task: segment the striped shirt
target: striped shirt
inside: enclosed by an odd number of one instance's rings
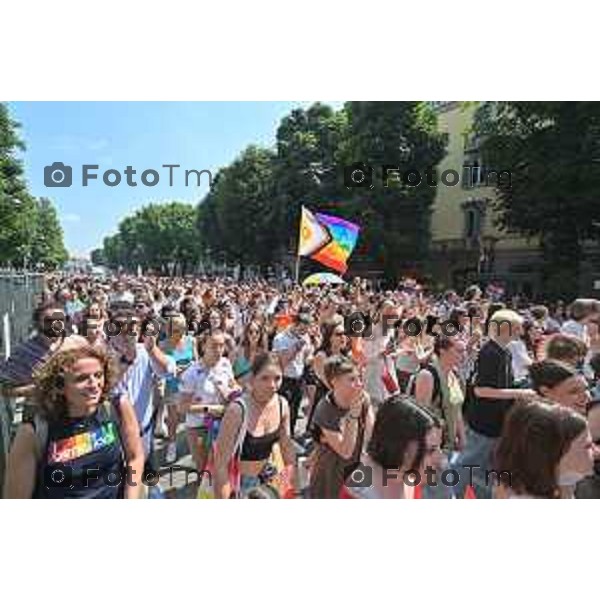
[[[14,386],[21,386],[33,383],[33,374],[35,369],[40,367],[45,364],[52,354],[51,345],[52,341],[41,335],[36,336],[19,344],[14,350],[8,359],[0,363],[0,382],[7,385]]]

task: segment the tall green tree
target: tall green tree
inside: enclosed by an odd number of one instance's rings
[[[394,278],[406,267],[420,268],[424,266],[429,240],[430,214],[436,189],[423,183],[416,187],[397,183],[384,187],[381,180],[381,167],[388,163],[402,169],[409,166],[422,172],[438,164],[444,154],[446,136],[438,133],[436,116],[425,102],[350,102],[342,110],[336,111],[319,102],[306,109],[296,109],[282,119],[277,131],[275,153],[251,147],[230,166],[220,171],[212,189],[198,208],[198,224],[204,241],[213,251],[224,254],[240,262],[276,262],[296,247],[301,204],[355,220],[363,226],[358,252],[377,259],[387,275]],[[347,188],[344,177],[345,168],[356,162],[371,164],[376,171],[373,188]]]
[[[511,171],[510,185],[503,185],[502,177],[497,182],[497,199],[494,205],[499,214],[499,225],[505,230],[519,233],[530,237],[539,236],[543,259],[543,288],[548,295],[570,297],[577,291],[584,244],[587,240],[598,240],[600,213],[598,194],[600,187],[600,102],[492,102],[481,105],[476,114],[473,131],[480,137],[482,156],[486,164],[499,170]]]
[[[18,124],[11,118],[6,105],[0,102],[0,264],[22,265],[31,255],[36,213],[36,204],[34,198],[28,193],[23,174],[22,162],[17,158],[17,153],[25,149],[24,145],[18,134]]]
[[[221,240],[219,247],[225,254],[227,258],[240,264],[242,268],[250,264],[264,266],[272,260],[276,237],[277,207],[273,199],[273,152],[256,146],[249,146],[232,164],[219,172],[219,177],[215,180],[211,194],[207,200],[209,204],[203,210],[212,210]]]
[[[120,267],[125,267],[127,264],[127,258],[122,238],[119,233],[110,236],[106,236],[103,241],[103,249],[107,266],[113,269],[117,269]]]
[[[184,272],[190,269],[197,263],[200,249],[198,231],[196,225],[197,214],[194,206],[177,202],[165,204],[151,204],[126,217],[120,222],[117,233],[104,239],[102,251],[106,264],[112,268],[122,267],[134,271],[138,265],[145,269],[149,268],[163,270],[171,263],[176,264]]]
[[[107,266],[108,262],[104,248],[98,248],[93,250],[90,254],[91,261],[94,266]]]
[[[276,134],[276,153],[273,170],[274,186],[274,196],[273,200],[276,204],[274,227],[272,231],[273,243],[283,251],[295,247],[301,206],[306,205],[312,208],[337,211],[344,210],[339,201],[343,195],[336,160],[336,152],[346,132],[347,118],[345,111],[334,111],[330,106],[320,103],[315,103],[307,109],[295,109],[281,121]]]
[[[345,188],[347,200],[347,216],[355,216],[363,226],[357,253],[377,259],[386,277],[394,280],[405,270],[422,271],[425,267],[430,241],[430,221],[436,188],[427,184],[424,173],[438,164],[444,156],[447,136],[438,132],[436,115],[425,102],[348,102],[345,106],[348,122],[346,135],[339,147],[337,155],[340,168],[360,162],[373,169],[371,186]],[[396,166],[401,174],[414,169],[424,177],[419,185],[412,185],[390,174],[384,186],[383,167],[387,165]],[[416,183],[417,179],[412,177],[411,182]]]
[[[36,208],[34,228],[34,236],[31,248],[31,263],[34,265],[43,264],[45,268],[55,269],[62,264],[68,259],[68,254],[63,242],[63,231],[58,218],[55,208],[48,198],[40,198],[36,203]]]

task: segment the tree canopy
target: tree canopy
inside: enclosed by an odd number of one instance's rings
[[[22,163],[17,153],[26,149],[18,134],[19,125],[10,116],[7,105],[0,103],[0,265],[25,266],[42,266],[46,268],[55,268],[63,263],[68,257],[63,240],[63,232],[54,207],[47,198],[36,199],[28,191],[24,176]]]
[[[199,238],[196,226],[196,210],[194,206],[179,202],[172,202],[167,204],[149,204],[132,215],[125,217],[120,223],[116,235],[104,237],[103,248],[92,252],[97,264],[104,264],[113,268],[124,267],[135,268],[139,264],[142,268],[160,270],[171,263],[178,264],[184,272],[197,263],[199,254]]]
[[[596,102],[487,102],[478,109],[474,124],[474,130],[481,140],[481,153],[486,164],[511,171],[511,186],[505,186],[498,182],[495,206],[499,215],[499,224],[504,230],[517,232],[526,236],[539,236],[543,259],[543,286],[548,295],[568,297],[577,289],[584,242],[599,239],[600,203],[597,198],[600,187],[600,104]]]

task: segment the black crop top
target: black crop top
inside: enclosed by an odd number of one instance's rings
[[[271,454],[273,445],[279,440],[281,427],[283,416],[283,410],[281,396],[279,396],[279,407],[280,419],[279,424],[276,430],[261,436],[254,436],[248,431],[246,432],[240,455],[240,460],[245,461],[258,461],[267,460]]]

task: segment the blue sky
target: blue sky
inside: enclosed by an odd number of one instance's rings
[[[22,156],[29,188],[33,195],[50,197],[55,204],[64,230],[66,246],[71,254],[80,256],[101,245],[104,236],[115,232],[119,221],[145,204],[178,200],[195,204],[208,192],[208,176],[203,178],[199,188],[193,180],[185,187],[184,169],[210,170],[214,176],[219,168],[228,164],[249,144],[273,145],[279,120],[297,106],[308,106],[312,102],[9,102],[9,109],[13,118],[21,124],[20,134],[27,147]],[[56,161],[73,167],[73,186],[49,188],[44,185],[44,167]],[[110,168],[122,171],[122,181],[117,187],[107,187],[102,181],[102,173]],[[99,164],[97,180],[91,180],[86,188],[82,186],[82,164]],[[152,168],[159,172],[160,181],[155,187],[146,187],[140,182],[141,171]],[[129,164],[136,170],[137,187],[129,187],[123,172]],[[182,168],[174,170],[173,187],[169,186],[169,171],[160,166],[164,164],[180,164]],[[342,102],[326,102],[337,107]]]

